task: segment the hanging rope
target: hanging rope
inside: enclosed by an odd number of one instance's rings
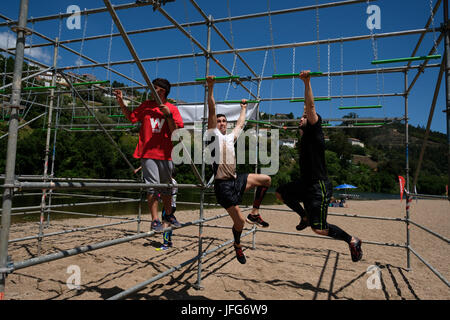
[[[193,55],[194,65],[194,69],[196,78],[200,78],[198,65],[197,58],[195,55],[195,48],[194,44],[192,40],[192,34],[191,29],[189,24],[187,28],[188,33],[191,37],[190,42]],[[186,0],[183,1],[184,6],[186,21],[184,22],[188,23],[190,21],[188,13],[188,8]],[[194,95],[195,101],[199,101],[198,100],[197,86],[194,86]]]
[[[276,74],[276,61],[274,49],[273,50],[274,42],[273,29],[271,16],[270,5],[270,0],[267,0],[268,13],[269,23],[270,34],[271,40],[272,50],[273,62],[274,70],[274,74]]]
[[[318,6],[318,0],[316,0],[316,27],[317,41],[321,40],[320,39],[319,27],[320,25],[319,10],[317,6]],[[318,42],[317,44],[317,51],[318,67],[318,71],[321,71],[320,56],[320,46]]]
[[[373,29],[370,29],[371,38],[372,48],[374,56],[374,60],[378,60],[378,47],[377,40],[374,35]],[[376,70],[376,81],[378,97],[378,104],[380,104],[380,98],[379,94],[380,90],[379,75],[379,69],[377,65]],[[370,4],[370,0],[368,0],[367,3],[368,6]]]
[[[82,63],[81,56],[83,52],[85,38],[87,29],[88,16],[86,13],[85,18],[84,27],[82,36],[82,40],[80,45],[80,49],[79,56],[78,61],[77,59],[78,68],[77,72],[79,73],[80,67]]]
[[[341,67],[341,98],[340,96],[341,104],[341,108],[343,105],[343,98],[344,82],[343,84],[344,78],[343,74],[344,62],[344,54],[343,41],[341,36],[340,45],[340,49]]]
[[[233,49],[235,47],[233,30],[231,18],[231,9],[230,0],[227,0],[227,9],[229,24],[231,40],[231,45]],[[232,75],[237,74],[236,67],[237,60],[237,56],[235,52],[234,54],[233,65],[231,73]],[[227,88],[225,98],[225,102],[228,98],[229,90],[232,84],[235,89],[237,87],[233,85],[233,80],[234,79],[230,78]]]
[[[332,110],[331,95],[331,74],[330,76],[331,68],[331,58],[330,60],[331,55],[331,51],[330,42],[328,41],[327,53],[328,57],[327,56],[328,70],[327,80],[328,88],[328,97],[330,100],[329,99],[330,114],[330,118],[332,117],[333,109]]]
[[[434,45],[432,54],[436,54],[438,52],[437,47],[437,39],[435,29],[435,24],[433,8],[433,0],[431,0],[429,1],[430,9],[430,15],[432,24],[433,32],[433,37]]]
[[[295,97],[295,77],[292,77],[291,84],[291,99],[293,100]],[[296,53],[296,49],[297,48],[293,47],[293,51],[292,66],[292,72],[294,75],[295,71],[295,67]]]

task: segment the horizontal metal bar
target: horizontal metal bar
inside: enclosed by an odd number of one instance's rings
[[[112,223],[94,226],[85,227],[68,230],[60,231],[51,233],[43,234],[40,237],[39,235],[13,239],[8,241],[8,243],[15,243],[30,240],[54,236],[71,233],[85,231],[98,228],[102,228],[112,226],[120,225],[130,223],[137,222],[136,218],[132,221],[123,221]]]
[[[35,265],[47,262],[58,260],[63,258],[80,254],[124,243],[153,236],[157,232],[151,231],[146,233],[142,233],[134,235],[116,239],[93,244],[82,246],[67,250],[62,250],[58,252],[14,263],[12,269],[17,270],[29,267]],[[222,214],[209,218],[196,220],[191,222],[185,223],[178,229],[185,227],[194,225],[200,223],[217,219],[227,216],[229,214]],[[173,229],[170,227],[164,229],[161,233],[165,231],[169,231]]]
[[[350,0],[346,1],[342,1],[309,6],[263,12],[232,17],[221,18],[212,20],[213,24],[218,23],[223,23],[238,20],[257,18],[271,15],[271,16],[318,9],[322,9],[346,5],[351,5],[366,2],[368,0]],[[72,39],[59,42],[61,43],[69,43],[93,40],[120,36],[120,33],[115,33],[111,34],[108,34],[82,38]],[[158,27],[136,30],[126,32],[129,35],[174,29],[177,28],[173,25],[166,26]],[[53,19],[58,19],[62,17],[68,17],[72,14],[60,14],[43,17],[32,18],[27,21],[32,22],[43,21]],[[107,8],[103,7],[104,8],[91,9],[80,12],[81,15],[98,13],[107,11]],[[183,27],[200,26],[208,23],[205,21],[196,21],[194,22],[179,24]],[[127,9],[131,7],[137,7],[140,5],[132,4],[114,6],[114,10]],[[17,23],[16,21],[10,20],[5,23],[0,23],[0,27]],[[33,47],[38,47],[47,45],[49,44],[33,44]],[[29,48],[27,45],[25,49]]]
[[[448,280],[442,275],[432,266],[416,252],[413,248],[409,246],[408,249],[423,263],[442,281],[449,287],[450,287],[450,284]]]
[[[93,178],[89,178],[67,177],[45,177],[46,180],[56,181],[63,182],[131,182],[131,183],[135,182],[139,182],[138,180],[128,179],[109,179]],[[44,180],[44,176],[38,175],[18,175],[14,177],[16,178],[15,179],[20,181],[27,180],[35,180],[39,181]],[[5,178],[4,174],[0,174],[0,179],[4,179]]]
[[[110,204],[127,203],[134,202],[138,202],[142,200],[140,199],[125,199],[121,200],[114,200],[104,201],[88,202],[76,203],[58,204],[54,204],[46,207],[49,208],[58,208],[73,207],[80,206],[93,205]],[[32,210],[41,208],[41,206],[29,206],[27,207],[14,207],[10,209],[13,211]],[[3,209],[0,209],[1,213]]]
[[[418,194],[416,193],[410,193],[408,194],[412,197],[422,198],[427,199],[425,198],[433,199],[437,199],[448,200],[448,198],[447,196],[435,195]]]
[[[13,184],[6,184],[0,185],[0,187],[5,188],[30,189],[77,189],[81,188],[92,189],[125,189],[154,188],[171,188],[175,187],[179,189],[198,188],[204,188],[200,185],[192,184],[179,184],[175,185],[171,184],[156,184],[134,183],[106,183],[84,182],[18,182]]]
[[[288,78],[297,77],[301,74],[299,73],[290,73],[286,74],[274,74],[273,73],[272,78]],[[314,76],[323,75],[323,72],[310,72],[309,74],[310,76]]]
[[[345,106],[339,107],[340,110],[353,109],[369,109],[378,108],[382,108],[382,106],[380,105],[372,105],[368,106]]]
[[[150,279],[140,283],[118,294],[117,294],[112,297],[108,298],[108,300],[116,300],[123,299],[128,296],[135,293],[139,292],[152,283],[180,269],[185,266],[195,262],[201,258],[205,257],[205,256],[214,252],[234,242],[234,240],[229,240],[224,243],[212,249],[205,252],[200,256],[196,256],[180,264],[165,271]],[[253,231],[241,235],[241,239],[242,238],[252,233]]]
[[[138,221],[136,218],[125,217],[119,216],[113,216],[98,214],[94,214],[79,212],[68,211],[56,210],[51,210],[48,212],[52,213],[63,214],[74,215],[85,216],[89,216],[99,218],[103,218],[121,220],[129,220]],[[139,221],[149,222],[152,222],[152,220],[146,220],[140,219]]]
[[[268,45],[256,47],[236,49],[234,51],[230,50],[225,50],[213,51],[212,54],[217,55],[225,54],[229,54],[235,52],[241,53],[246,52],[250,52],[263,51],[275,49],[283,49],[299,47],[318,45],[326,45],[334,43],[357,41],[382,38],[414,35],[424,33],[430,32],[434,32],[437,30],[427,28],[429,29],[417,29],[400,31],[394,32],[382,33],[370,35],[366,35],[346,37],[329,39],[308,41],[295,43],[290,43],[274,45]]]
[[[368,216],[364,216],[353,214],[348,214],[336,213],[328,212],[328,215],[334,216],[338,216],[354,218],[362,218],[379,220],[394,221],[405,221],[404,219],[400,218],[384,217]],[[289,209],[274,208],[260,207],[260,210],[268,210],[277,211],[288,212],[292,213],[293,211]]]
[[[28,23],[32,23],[51,20],[57,19],[61,19],[70,17],[74,13],[62,13],[45,16],[28,18]],[[134,2],[131,3],[113,6],[115,10],[123,10],[137,7],[141,7],[145,6],[152,5],[152,2],[140,3],[138,4]],[[107,10],[104,6],[103,8],[87,9],[80,11],[80,15],[86,15],[107,12]],[[0,23],[0,27],[13,25],[18,23],[18,21],[9,19],[7,22]]]
[[[413,221],[409,220],[409,224],[410,223],[420,228],[425,231],[426,231],[436,237],[444,241],[448,244],[450,242],[449,239],[444,236],[441,235],[419,224]]]
[[[327,240],[328,240],[341,241],[339,240],[325,236],[314,235],[304,234],[297,232],[290,232],[271,230],[256,228],[255,232],[271,233],[274,234],[290,235],[303,237],[316,238]],[[402,248],[406,248],[406,246],[404,245],[394,243],[380,242],[365,240],[363,240],[363,244],[367,244],[385,246],[397,247]],[[202,226],[207,227],[230,229],[230,227],[225,226],[221,226],[206,224]],[[244,228],[243,230],[249,230],[248,228]]]

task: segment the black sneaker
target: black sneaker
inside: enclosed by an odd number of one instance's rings
[[[296,227],[297,230],[300,231],[304,229],[309,226],[309,223],[307,222],[308,221],[301,218],[300,221],[300,222]]]
[[[242,264],[245,264],[246,262],[246,258],[243,252],[242,247],[239,247],[234,244],[234,248],[236,253],[236,257],[238,261]]]
[[[169,223],[174,227],[178,228],[182,226],[181,225],[177,220],[176,217],[172,214],[170,215],[165,215],[163,219],[163,221],[165,221]]]
[[[350,242],[349,246],[351,253],[352,261],[355,262],[356,262],[362,259],[363,253],[361,247],[362,241],[359,239],[355,237],[355,241],[354,242]]]
[[[255,224],[261,227],[266,228],[270,225],[269,224],[263,220],[259,214],[255,215],[251,214],[250,213],[247,217],[246,221],[251,224]]]

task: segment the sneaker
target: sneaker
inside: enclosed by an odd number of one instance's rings
[[[163,230],[163,226],[161,222],[157,219],[156,219],[152,221],[151,226],[151,231],[156,231],[158,232]]]
[[[169,223],[174,227],[181,227],[181,224],[179,223],[174,215],[175,214],[170,214],[172,215],[165,215],[163,219],[164,221]]]
[[[251,224],[255,224],[261,227],[266,228],[270,225],[269,224],[263,220],[259,214],[255,215],[251,214],[250,213],[247,217],[246,221]]]
[[[361,247],[362,241],[359,239],[355,237],[355,241],[354,242],[350,242],[349,246],[351,253],[352,261],[355,262],[361,260],[363,255]]]
[[[156,249],[156,251],[163,251],[167,250],[171,248],[172,247],[167,244],[163,244],[161,247]]]
[[[238,261],[242,264],[245,264],[246,262],[246,258],[243,252],[242,247],[239,247],[234,244],[234,248],[236,253],[236,257]]]
[[[300,231],[306,228],[306,226],[307,228],[309,224],[308,224],[307,220],[305,220],[301,218],[300,221],[300,222],[296,227],[297,230]]]

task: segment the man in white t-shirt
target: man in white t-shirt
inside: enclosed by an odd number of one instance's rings
[[[241,103],[241,111],[235,127],[231,133],[227,134],[227,117],[223,114],[216,114],[215,102],[213,91],[215,80],[214,76],[207,76],[208,96],[208,132],[215,137],[216,149],[220,150],[219,163],[213,162],[214,177],[215,181],[214,186],[217,202],[226,209],[233,221],[233,225],[232,229],[234,240],[234,246],[239,263],[246,264],[246,259],[241,246],[240,241],[241,234],[246,221],[252,224],[256,224],[262,227],[267,227],[270,225],[262,219],[259,213],[259,207],[266,192],[271,184],[271,180],[270,176],[262,174],[236,174],[236,160],[234,148],[234,144],[243,129],[245,122],[247,103],[244,98]],[[239,207],[244,191],[257,187],[252,212],[245,219]]]

